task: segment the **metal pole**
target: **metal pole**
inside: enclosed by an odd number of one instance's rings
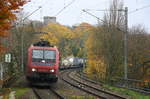
[[[0,80],[3,80],[3,66],[1,62],[0,65]]]
[[[24,21],[30,16],[43,7],[39,6],[39,8],[34,11],[23,19],[22,22],[23,24],[21,36],[21,64],[22,72],[24,72],[24,33],[23,35],[24,31]]]
[[[22,73],[24,70],[24,51],[23,53],[24,49],[23,51],[24,45],[23,38],[24,38],[23,34],[23,30],[22,29],[21,38],[21,58],[22,56],[21,60],[22,58],[21,63]],[[24,20],[23,23],[23,27],[22,27],[24,30]]]
[[[127,79],[128,77],[127,72],[128,74],[127,70],[128,72],[127,66],[128,68],[128,7],[125,7],[125,27],[124,40],[124,79]]]

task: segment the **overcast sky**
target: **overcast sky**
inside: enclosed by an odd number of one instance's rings
[[[97,10],[102,9],[106,9],[109,7],[110,1],[111,0],[75,0],[75,2],[64,10],[64,11],[57,16],[57,22],[61,23],[60,24],[68,25],[72,26],[70,25],[78,24],[82,22],[87,22],[91,24],[96,24],[97,22],[96,18],[93,17],[83,12],[82,13],[82,9],[95,9]],[[29,19],[36,20],[42,20],[43,18],[43,16],[55,16],[61,9],[72,1],[73,0],[31,0],[31,2],[27,3],[24,7],[24,12],[28,13],[32,13],[35,10],[40,6],[42,6],[42,8],[29,17]],[[147,8],[140,10],[131,14],[129,14],[129,27],[133,26],[134,25],[140,24],[144,25],[150,32],[150,7],[147,7]],[[124,5],[128,7],[129,11],[129,12],[134,10],[145,6],[150,5],[150,0],[124,0]],[[103,18],[103,12],[91,11],[89,12],[100,18]]]

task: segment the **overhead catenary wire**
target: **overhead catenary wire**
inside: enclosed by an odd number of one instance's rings
[[[40,5],[39,7],[27,16],[21,21],[27,20],[26,19],[37,11],[42,8]]]
[[[150,5],[146,5],[148,6],[144,6],[142,7],[129,12],[129,14],[136,12],[143,9],[148,8],[150,7]]]
[[[110,9],[85,9],[83,10],[90,11],[99,11],[103,12],[108,11],[108,12],[111,11],[125,11],[125,9],[121,8],[119,9],[114,10]]]
[[[98,24],[99,22],[100,21],[101,21],[106,24],[108,23],[105,21],[93,14],[84,9],[81,10],[84,12],[85,12],[90,15],[94,17],[98,20]],[[114,11],[127,11],[123,9],[119,10],[111,10]],[[126,31],[124,31],[119,28],[116,28],[120,31],[124,32]]]
[[[103,20],[96,16],[90,13],[84,9],[81,11],[85,12],[90,15],[103,22],[104,23],[105,23],[104,20]]]
[[[129,14],[131,14],[138,11],[142,10],[146,8],[149,8],[150,6],[150,5],[145,5],[147,6],[144,6],[140,8],[138,8],[129,12]],[[112,10],[102,9],[97,10],[95,9],[86,9],[86,11],[123,11],[123,9],[116,10]]]
[[[58,14],[57,12],[55,16],[57,16],[68,7],[76,1],[77,0],[72,0],[70,3],[65,6],[64,5],[64,9],[63,7],[59,12],[58,10]]]

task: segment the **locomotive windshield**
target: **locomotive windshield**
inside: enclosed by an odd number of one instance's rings
[[[43,50],[33,50],[32,54],[32,58],[35,59],[43,59]]]
[[[56,51],[48,50],[32,50],[32,62],[39,62],[50,63],[54,63],[56,59]]]

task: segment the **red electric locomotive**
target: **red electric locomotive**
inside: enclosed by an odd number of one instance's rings
[[[27,80],[31,82],[32,83],[41,83],[45,82],[43,83],[57,82],[58,78],[59,64],[59,52],[57,48],[53,46],[50,45],[49,42],[43,40],[30,46],[28,50],[28,61],[26,71],[26,76]]]

